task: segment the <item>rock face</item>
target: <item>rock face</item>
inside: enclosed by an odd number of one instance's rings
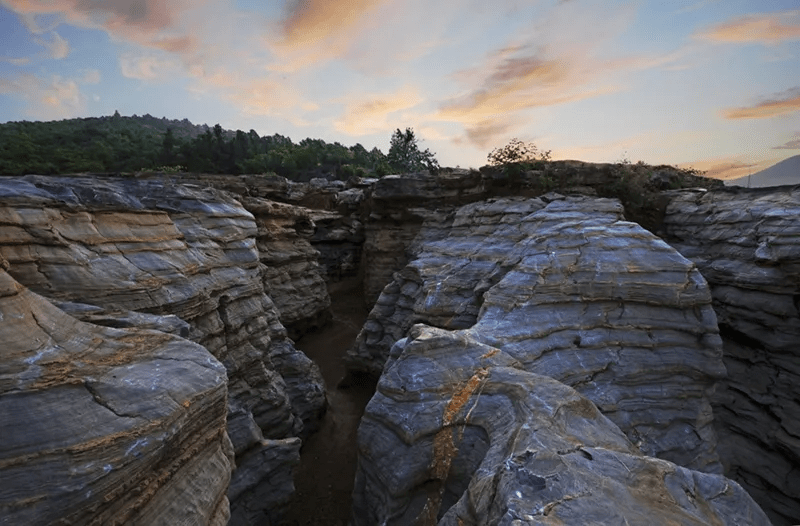
[[[468,331],[448,331],[419,324],[394,346],[391,358],[359,427],[359,460],[351,522],[354,526],[389,525],[581,524],[769,525],[769,520],[739,485],[720,476],[690,470],[666,461],[644,456],[595,405],[572,389],[548,377],[525,371],[524,364],[509,352],[477,342]]]
[[[469,173],[460,172],[452,174],[441,174],[438,178],[422,174],[391,175],[379,179],[372,188],[365,203],[365,238],[362,263],[365,297],[368,305],[373,305],[385,285],[391,281],[392,274],[403,267],[408,260],[407,250],[419,231],[425,219],[435,215],[437,209],[451,209],[455,206],[477,200],[485,197],[486,187],[480,174],[476,172]]]
[[[310,240],[316,231],[310,210],[304,208],[261,199],[244,197],[242,203],[254,216],[258,227],[257,244],[260,261],[265,265],[262,275],[266,293],[272,298],[279,313],[281,323],[290,331],[290,336],[294,337],[313,328],[323,325],[330,317],[330,300],[319,261],[319,252],[311,246]]]
[[[728,376],[719,384],[713,404],[720,442],[719,451],[728,475],[741,483],[761,505],[776,524],[796,524],[800,518],[800,407],[797,392],[800,376],[799,348],[800,331],[800,187],[765,189],[729,189],[710,192],[681,192],[674,195],[667,209],[664,225],[665,239],[695,263],[709,282],[723,340],[724,358]]]
[[[299,448],[299,440],[291,439],[313,429],[325,407],[324,385],[318,368],[293,345],[263,284],[270,283],[269,270],[260,260],[258,245],[269,245],[264,238],[268,229],[268,211],[261,205],[258,221],[237,201],[219,191],[169,183],[162,180],[101,180],[90,178],[46,178],[33,176],[3,180],[0,186],[0,253],[10,262],[9,274],[31,290],[58,301],[85,305],[72,311],[90,313],[94,320],[105,316],[113,325],[132,320],[131,312],[160,316],[173,315],[188,324],[188,338],[209,350],[225,367],[228,377],[228,432],[235,448],[237,468],[232,478],[232,522],[236,524],[267,519],[285,500],[285,487],[265,497],[262,482],[276,479],[280,465],[287,480]],[[296,220],[280,210],[276,214],[274,233]],[[274,459],[275,464],[252,460]]]
[[[694,265],[662,241],[635,224],[623,221],[620,203],[609,199],[567,198],[551,195],[541,199],[497,199],[465,206],[446,219],[426,225],[414,247],[415,258],[384,289],[347,359],[352,369],[376,373],[383,368],[392,345],[416,322],[451,330],[464,330],[477,341],[501,349],[521,363],[526,371],[549,376],[574,388],[598,406],[644,453],[703,471],[720,472],[710,401],[714,383],[726,374],[721,359],[721,345],[708,287]]]
[[[0,519],[3,524],[206,524],[224,526],[229,520],[227,490],[233,463],[233,451],[226,430],[226,370],[205,348],[182,338],[152,330],[107,328],[78,321],[14,281],[5,271],[0,270],[0,410],[3,429],[0,447]]]

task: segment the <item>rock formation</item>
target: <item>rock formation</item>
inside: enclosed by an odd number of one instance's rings
[[[0,417],[3,427],[0,447],[0,522],[4,524],[141,524],[164,525],[192,523],[225,526],[230,516],[227,493],[234,456],[226,430],[226,370],[205,348],[182,338],[152,330],[107,328],[78,321],[14,281],[6,272],[0,269],[0,338],[3,342],[0,365]]]
[[[390,349],[417,322],[451,330],[466,329],[475,340],[504,350],[531,372],[551,377],[570,385],[597,405],[643,452],[687,467],[713,472],[721,471],[716,454],[710,399],[714,383],[726,373],[721,361],[721,344],[706,282],[691,263],[662,241],[635,224],[622,220],[622,208],[617,200],[551,196],[540,199],[499,199],[464,206],[438,224],[428,222],[413,248],[414,258],[384,289],[347,359],[351,368],[374,373],[382,371]]]
[[[236,454],[237,468],[231,484],[233,523],[255,522],[269,516],[286,500],[286,487],[265,496],[262,481],[289,479],[299,448],[299,440],[293,438],[312,430],[325,407],[324,386],[317,367],[294,347],[263,284],[271,282],[268,268],[261,262],[257,244],[264,246],[269,226],[267,205],[258,203],[259,221],[237,201],[214,189],[171,184],[163,179],[141,180],[132,179],[52,178],[30,176],[3,180],[0,186],[0,252],[10,263],[9,273],[22,284],[52,300],[85,305],[71,310],[78,316],[82,312],[96,321],[105,316],[114,325],[132,322],[131,312],[153,315],[173,315],[188,324],[188,338],[209,350],[224,365],[228,376],[228,429]],[[297,220],[278,207],[275,222],[280,226]],[[281,241],[277,237],[270,240],[277,247]],[[281,259],[272,253],[265,258]]]
[[[354,526],[393,525],[579,524],[584,525],[632,524],[729,525],[769,525],[767,517],[739,485],[721,476],[693,471],[663,460],[645,456],[586,398],[554,379],[525,371],[525,366],[511,353],[477,342],[470,330],[450,331],[418,324],[397,344],[359,427],[359,461],[351,522]]]
[[[718,385],[713,405],[720,441],[718,449],[728,475],[740,482],[770,515],[775,524],[796,524],[800,519],[800,407],[797,392],[800,376],[798,356],[800,334],[800,186],[764,189],[732,189],[675,193],[669,205],[664,222],[664,238],[695,264],[709,282],[723,340],[724,359],[728,374]]]

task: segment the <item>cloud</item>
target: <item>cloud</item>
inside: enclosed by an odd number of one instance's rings
[[[121,56],[119,60],[120,69],[124,77],[146,81],[165,81],[173,77],[176,70],[180,70],[181,66],[175,60],[168,58],[161,58],[151,55],[137,56],[129,53]]]
[[[704,171],[706,177],[710,177],[723,180],[730,180],[740,178],[759,171],[768,167],[773,164],[774,160],[751,161],[738,156],[718,158],[703,159],[689,163],[682,163],[677,166],[684,168],[692,168]]]
[[[295,0],[292,4],[287,15],[282,22],[282,32],[284,43],[291,47],[306,47],[318,45],[334,39],[340,35],[349,33],[354,25],[360,21],[366,12],[380,4],[383,0]]]
[[[356,41],[370,32],[365,30],[370,18],[382,4],[386,4],[388,0],[292,0],[283,16],[274,26],[274,30],[264,39],[264,43],[278,60],[269,67],[274,71],[289,72],[299,71],[332,59],[346,57],[356,46]]]
[[[571,54],[551,56],[545,51],[522,45],[516,45],[503,48],[489,55],[481,66],[458,72],[455,77],[472,85],[471,89],[462,95],[443,101],[435,117],[440,120],[460,122],[465,126],[465,140],[483,149],[512,130],[521,119],[521,113],[529,109],[566,103],[598,96],[618,90],[613,86],[597,82],[604,68],[598,62],[590,60],[579,52]]]
[[[720,43],[754,43],[775,44],[783,41],[800,40],[800,10],[773,13],[755,14],[737,18],[727,22],[713,26],[699,33],[698,37]]]
[[[787,90],[753,106],[728,109],[723,112],[723,116],[727,119],[744,119],[769,118],[784,115],[800,110],[800,86]]]
[[[177,52],[194,50],[195,40],[190,28],[183,23],[186,11],[190,8],[205,5],[207,0],[196,2],[188,0],[104,0],[100,2],[93,0],[54,0],[35,2],[28,0],[0,0],[7,7],[20,15],[28,28],[34,33],[40,33],[46,30],[38,25],[38,17],[46,15],[55,17],[56,22],[49,24],[51,28],[63,22],[78,26],[105,30],[115,38],[158,49],[165,49]]]
[[[800,133],[796,133],[793,139],[788,141],[784,144],[779,146],[773,147],[773,149],[800,149]]]
[[[20,66],[29,64],[31,60],[29,57],[17,57],[19,58],[12,57],[0,56],[0,62],[4,62],[9,63],[16,66]]]
[[[29,101],[29,114],[35,118],[50,119],[75,117],[81,114],[85,108],[85,98],[82,94],[77,81],[73,79],[65,79],[57,75],[47,78],[43,78],[30,74],[25,74],[9,78],[0,78],[0,94],[16,96]]]
[[[394,93],[386,95],[359,96],[358,99],[348,103],[344,113],[339,119],[334,122],[334,127],[340,131],[352,135],[364,135],[375,132],[393,129],[388,117],[396,112],[412,108],[422,101],[416,89],[409,87],[404,87]]]
[[[48,58],[59,60],[67,57],[70,51],[69,45],[67,41],[54,31],[53,30],[50,34],[52,38],[48,39],[38,37],[33,39],[35,43],[45,47]]]
[[[83,71],[83,76],[80,83],[87,84],[98,84],[101,80],[101,74],[99,70],[93,69]]]

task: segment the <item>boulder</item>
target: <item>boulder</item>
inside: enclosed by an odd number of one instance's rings
[[[0,417],[4,428],[0,445],[0,521],[5,524],[47,525],[52,524],[203,524],[224,526],[230,518],[227,491],[233,465],[233,451],[226,430],[226,368],[204,348],[180,337],[153,330],[108,328],[78,321],[12,279],[5,271],[0,270]]]
[[[718,475],[689,470],[664,460],[645,456],[590,400],[558,381],[528,371],[514,355],[475,340],[468,330],[450,331],[418,324],[392,348],[392,355],[378,385],[377,392],[368,405],[358,431],[359,455],[351,525],[481,525],[548,524],[571,525],[644,524],[717,525],[769,525],[766,515],[739,485]]]

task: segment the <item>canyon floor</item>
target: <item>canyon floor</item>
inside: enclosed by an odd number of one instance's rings
[[[350,516],[351,498],[356,467],[356,431],[365,407],[374,392],[375,382],[350,378],[340,386],[346,374],[342,358],[355,339],[367,315],[360,281],[345,281],[330,286],[332,321],[322,329],[304,336],[295,345],[319,365],[326,383],[329,406],[321,428],[306,440],[301,451],[301,462],[295,478],[296,490],[285,526],[345,526]]]

